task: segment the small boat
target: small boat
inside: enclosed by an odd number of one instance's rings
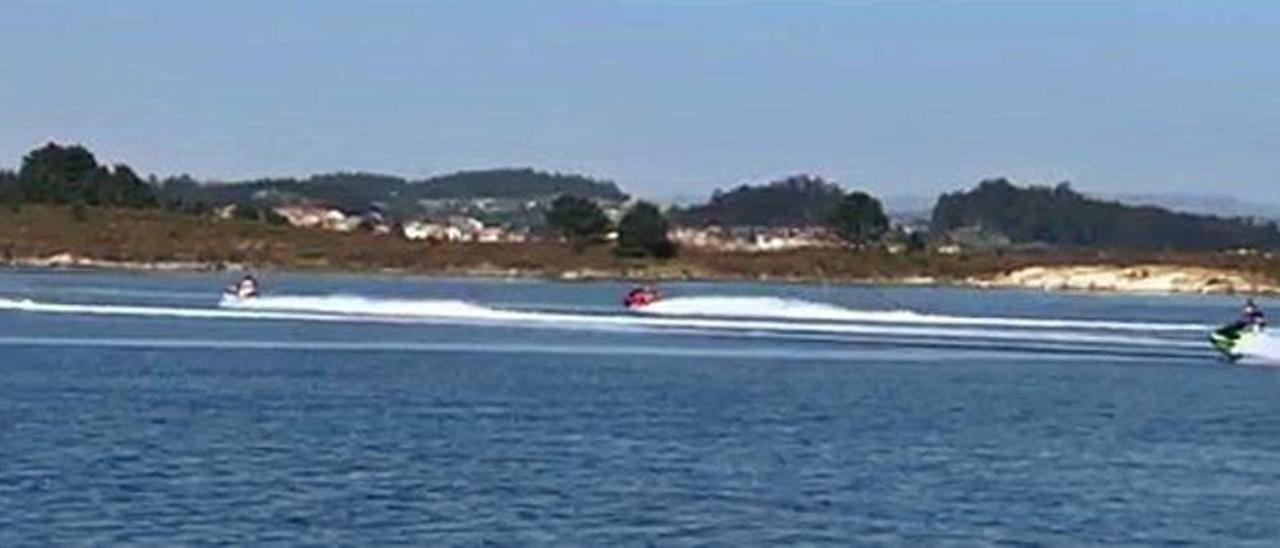
[[[251,275],[245,275],[240,281],[224,290],[224,297],[242,300],[250,300],[260,297],[258,281]]]
[[[662,299],[661,295],[656,288],[645,286],[633,288],[623,299],[623,304],[627,309],[636,310],[645,307]]]

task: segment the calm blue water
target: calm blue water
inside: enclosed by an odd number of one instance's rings
[[[657,325],[615,309],[623,284],[480,281],[268,274],[268,292],[308,296],[357,295],[374,299],[459,300],[515,315],[499,319],[435,316],[402,322],[363,318],[188,317],[191,311],[214,311],[227,275],[150,275],[0,271],[0,297],[41,303],[36,308],[0,310],[0,545],[144,543],[683,545],[830,544],[1277,544],[1280,530],[1280,369],[1225,366],[1197,347],[1200,332],[1120,333],[1085,327],[1067,329],[982,327],[1007,338],[991,341],[944,326],[888,324],[902,332],[850,334],[824,324],[804,333],[743,319],[742,330],[695,324]],[[673,284],[663,287],[673,299],[702,296],[779,297],[862,310],[906,309],[951,316],[1213,324],[1233,315],[1234,300],[1214,297],[1132,297],[788,285]],[[1062,331],[1071,336],[1134,337],[1134,344],[1069,340],[1041,350],[1034,342]],[[623,318],[605,329],[591,326],[591,317]]]

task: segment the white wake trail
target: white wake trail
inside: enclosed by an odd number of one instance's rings
[[[1238,362],[1247,365],[1280,366],[1280,335],[1269,332],[1264,332],[1259,335],[1242,340],[1237,350],[1243,356]]]
[[[220,308],[189,308],[120,305],[64,304],[0,299],[0,308],[39,313],[155,317],[220,320],[260,320],[362,323],[499,325],[509,327],[609,331],[655,331],[748,335],[755,337],[785,334],[793,336],[836,335],[861,337],[866,341],[910,345],[912,341],[921,344],[942,341],[1006,341],[1010,343],[1051,343],[1152,348],[1150,349],[1201,348],[1199,343],[1129,335],[1040,331],[1021,332],[1007,329],[979,329],[947,326],[837,323],[805,323],[756,319],[739,319],[619,315],[607,316],[494,309],[461,301],[439,300],[383,300],[341,296],[280,296],[248,301],[225,301]]]
[[[333,315],[262,311],[258,312],[249,312],[226,309],[120,305],[80,304],[67,304],[38,302],[26,299],[20,300],[0,299],[0,310],[15,310],[40,313],[91,315],[180,318],[189,319],[253,319],[315,321],[350,321],[350,318],[337,317]]]
[[[632,328],[693,329],[721,332],[818,333],[865,336],[882,336],[1025,341],[1197,348],[1203,345],[1152,337],[1142,337],[1127,335],[1089,334],[1054,331],[1021,332],[932,325],[898,325],[842,323],[800,323],[785,321],[767,321],[764,317],[751,319],[732,319],[709,317],[668,317],[625,315],[601,316],[553,312],[517,311],[491,308],[459,301],[431,300],[379,300],[345,296],[279,296],[243,301],[228,299],[223,301],[222,306],[240,310],[303,312],[367,316],[382,316],[406,319],[419,318],[498,322],[518,326],[538,326],[571,329]]]
[[[224,296],[219,305],[225,309],[273,312],[300,312],[345,315],[484,319],[489,318],[500,319],[501,314],[498,310],[457,300],[372,299],[358,296],[334,295],[330,296],[270,296],[244,300]]]
[[[906,310],[884,311],[855,310],[834,305],[801,300],[770,297],[737,297],[708,296],[704,297],[681,297],[665,299],[641,308],[640,313],[659,316],[702,317],[768,318],[804,321],[830,321],[875,323],[1032,328],[1052,329],[1056,328],[1146,332],[1205,332],[1213,326],[1185,323],[1125,322],[1090,320],[1050,319],[1006,317],[958,316],[923,314]]]

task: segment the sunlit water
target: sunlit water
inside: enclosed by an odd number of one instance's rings
[[[1132,297],[796,285],[669,284],[665,306],[642,315],[618,310],[624,284],[481,281],[337,276],[267,275],[268,298],[253,306],[220,307],[218,292],[231,276],[0,272],[0,545],[143,543],[479,544],[758,544],[1121,543],[1274,544],[1280,537],[1280,369],[1227,366],[1205,349],[1202,330],[1231,317],[1236,302],[1218,297]]]

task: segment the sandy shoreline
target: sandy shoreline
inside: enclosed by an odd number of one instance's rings
[[[836,283],[905,286],[963,287],[985,289],[1025,289],[1052,292],[1083,292],[1167,295],[1186,294],[1253,294],[1280,295],[1280,287],[1248,273],[1228,269],[1194,266],[1152,264],[1131,266],[1089,265],[1031,266],[997,274],[955,279],[915,276],[835,279],[804,276],[737,275],[684,270],[644,269],[583,269],[553,270],[487,267],[439,269],[419,272],[393,268],[373,269],[324,268],[319,271],[388,274],[414,274],[459,277],[540,279],[566,281],[634,280],[639,281],[742,281],[794,283]],[[9,268],[112,270],[150,272],[239,272],[258,268],[266,270],[296,270],[268,265],[259,267],[230,262],[165,261],[155,262],[106,260],[61,253],[45,257],[10,258],[1,264]]]
[[[1098,265],[1030,266],[990,277],[976,277],[966,280],[967,284],[976,287],[1036,289],[1047,291],[1069,291],[1154,294],[1280,294],[1280,288],[1254,275],[1234,270],[1185,265],[1149,265],[1119,266]]]

